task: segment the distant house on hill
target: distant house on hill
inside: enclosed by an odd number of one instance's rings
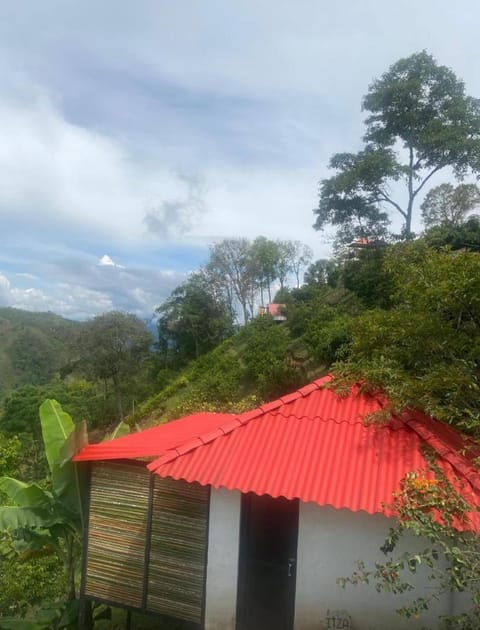
[[[272,303],[265,306],[259,306],[259,315],[263,316],[266,315],[270,315],[275,321],[282,322],[287,320],[285,313],[286,304]]]
[[[257,409],[238,415],[201,413],[111,441],[85,447],[76,458],[90,469],[89,513],[83,560],[82,601],[95,600],[118,604],[131,609],[184,620],[190,627],[211,630],[307,630],[342,627],[358,630],[415,629],[426,625],[437,627],[437,615],[458,612],[458,601],[448,593],[419,620],[399,618],[394,611],[401,603],[401,598],[378,593],[364,586],[343,590],[335,583],[338,577],[351,574],[356,560],[375,560],[394,517],[390,504],[406,473],[427,468],[423,450],[427,445],[436,455],[438,465],[448,478],[459,477],[467,500],[480,504],[480,472],[462,451],[463,439],[454,429],[422,414],[411,411],[380,425],[365,424],[364,416],[383,409],[382,400],[353,390],[340,398],[328,386],[328,376]],[[418,587],[428,593],[429,583],[418,575]],[[480,523],[472,520],[470,528],[480,531]]]

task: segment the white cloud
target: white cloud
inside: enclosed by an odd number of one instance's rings
[[[97,264],[100,266],[114,267],[121,268],[125,268],[122,265],[115,263],[109,255],[105,254],[99,260]]]
[[[328,242],[311,228],[319,181],[333,152],[359,148],[362,130],[361,98],[371,81],[397,59],[425,47],[466,80],[468,92],[480,91],[477,63],[479,5],[475,0],[465,0],[459,5],[446,0],[402,0],[393,4],[379,0],[326,4],[313,0],[230,3],[214,0],[208,3],[192,0],[186,12],[181,3],[144,0],[135,5],[116,1],[70,3],[54,0],[49,3],[7,3],[0,24],[0,216],[4,245],[0,250],[0,263],[21,286],[12,286],[8,278],[0,275],[0,298],[5,302],[75,314],[125,307],[141,313],[153,308],[205,257],[208,243],[229,236],[292,238],[308,243],[319,257],[328,253]]]
[[[31,234],[38,240],[45,236],[51,243],[56,237],[113,243],[133,247],[145,242],[146,230],[144,219],[146,207],[183,195],[188,187],[184,179],[170,167],[160,162],[155,164],[138,160],[116,139],[68,121],[42,89],[33,89],[26,95],[3,93],[0,89],[0,137],[0,218],[4,224],[6,236],[15,229],[26,238]],[[173,222],[175,218],[175,207],[168,218]]]

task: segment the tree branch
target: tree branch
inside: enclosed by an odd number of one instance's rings
[[[403,217],[406,218],[407,216],[406,212],[402,209],[400,205],[393,200],[387,195],[383,191],[379,191],[379,196],[381,200],[385,202],[390,204],[397,209],[398,213],[399,211]]]
[[[433,175],[444,167],[443,163],[434,168],[425,178],[419,186],[418,188],[413,191],[413,197],[414,197],[420,192],[423,187],[427,182]]]

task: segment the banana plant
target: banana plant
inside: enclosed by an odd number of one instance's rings
[[[26,483],[10,477],[0,477],[0,490],[9,498],[9,505],[0,506],[0,534],[2,535],[0,553],[17,557],[21,560],[37,555],[57,554],[63,561],[67,579],[67,600],[72,602],[76,598],[75,570],[80,551],[80,543],[83,526],[83,503],[81,493],[82,485],[77,467],[71,462],[71,457],[87,443],[86,423],[74,424],[71,417],[63,410],[57,401],[48,399],[40,407],[40,417],[44,447],[49,470],[48,490],[35,483]]]

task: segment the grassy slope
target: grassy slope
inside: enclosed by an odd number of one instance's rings
[[[358,299],[350,292],[343,289],[324,288],[308,298],[304,304],[303,320],[299,323],[299,316],[292,313],[292,320],[286,324],[276,324],[274,332],[285,331],[288,340],[280,353],[269,354],[283,339],[269,336],[267,331],[262,331],[256,336],[249,333],[248,326],[218,346],[209,353],[190,363],[160,391],[137,408],[135,418],[129,417],[130,421],[147,427],[199,411],[239,412],[256,407],[266,401],[271,400],[327,373],[333,358],[320,357],[316,349],[316,335],[308,332],[310,326],[322,338],[330,329],[324,327],[320,312],[323,307],[339,314],[357,315],[361,309]],[[261,373],[276,361],[277,368],[267,375],[267,386],[253,374],[247,358],[253,355],[268,359],[258,368]],[[317,332],[316,321],[320,321]]]

